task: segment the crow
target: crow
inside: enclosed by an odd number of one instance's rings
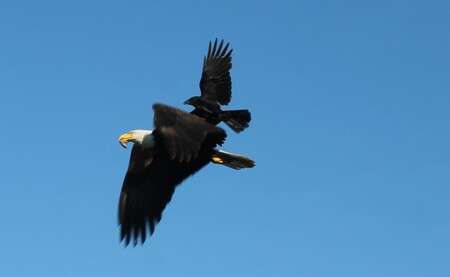
[[[229,42],[223,47],[224,42],[222,39],[218,46],[217,38],[213,45],[209,42],[208,52],[204,59],[202,75],[199,86],[201,91],[201,96],[194,96],[183,103],[196,107],[191,113],[205,119],[205,120],[214,125],[223,122],[233,130],[238,133],[248,127],[251,120],[251,113],[246,109],[225,111],[221,109],[221,105],[228,105],[231,100],[231,83],[230,70],[232,66],[231,59],[232,49],[227,52],[229,46]]]

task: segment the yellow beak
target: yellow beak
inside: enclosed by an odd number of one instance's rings
[[[127,148],[127,143],[132,140],[133,137],[131,133],[124,133],[126,134],[122,134],[119,138],[119,143],[125,148]]]

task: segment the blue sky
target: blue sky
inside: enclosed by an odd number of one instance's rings
[[[0,3],[0,118],[2,130],[0,154],[0,243],[0,276],[403,276],[450,276],[450,37],[450,2],[444,1],[231,1],[195,1],[94,1],[4,1]],[[209,40],[217,37],[228,40],[233,48],[233,96],[230,109],[249,108],[254,116],[250,128],[238,135],[230,131],[224,150],[250,155],[258,164],[251,170],[236,171],[216,165],[209,165],[178,188],[153,236],[142,246],[124,248],[120,243],[117,222],[117,203],[130,152],[119,147],[118,135],[133,129],[152,128],[152,103],[160,102],[188,110],[181,102],[197,94],[202,62]]]

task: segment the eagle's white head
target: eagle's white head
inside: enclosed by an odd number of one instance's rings
[[[127,143],[131,141],[131,142],[136,143],[140,145],[145,149],[153,149],[155,144],[154,140],[154,136],[152,134],[153,130],[133,130],[129,132],[124,134],[119,137],[119,143],[125,148],[127,148]]]

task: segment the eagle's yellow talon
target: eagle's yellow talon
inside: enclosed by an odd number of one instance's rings
[[[225,162],[223,160],[218,157],[212,157],[212,161],[215,163],[219,164],[223,164]]]

